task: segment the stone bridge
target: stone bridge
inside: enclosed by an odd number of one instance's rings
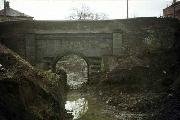
[[[134,56],[139,57],[146,53],[152,52],[159,49],[169,49],[173,46],[174,42],[174,35],[176,31],[177,21],[178,20],[159,18],[135,18],[137,19],[119,20],[90,21],[28,21],[8,22],[0,23],[0,40],[10,48],[18,53],[33,64],[40,67],[44,69],[48,69],[53,68],[58,60],[63,56],[71,54],[75,54],[85,59],[88,65],[89,77],[93,76],[93,74],[97,74],[100,70],[108,71],[117,66],[118,60],[128,56]]]

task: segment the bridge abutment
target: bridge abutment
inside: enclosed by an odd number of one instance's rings
[[[77,53],[82,55],[89,60],[89,68],[88,66],[89,74],[89,80],[96,78],[96,75],[101,71],[110,71],[116,67],[118,63],[123,65],[119,65],[130,70],[132,66],[149,66],[140,63],[144,63],[140,60],[145,54],[150,54],[156,51],[166,50],[167,51],[173,49],[175,42],[175,33],[177,30],[180,22],[174,19],[156,18],[134,18],[136,19],[118,20],[90,21],[20,21],[16,22],[12,21],[10,22],[0,23],[0,38],[6,46],[7,46],[25,58],[34,65],[37,65],[46,70],[50,69],[53,64],[54,60],[57,56],[62,55],[67,52],[72,52]],[[128,66],[128,62],[130,65]]]

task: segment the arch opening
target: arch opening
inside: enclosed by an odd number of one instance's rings
[[[88,64],[86,60],[82,57],[78,55],[74,54],[68,54],[70,55],[61,56],[63,57],[59,58],[57,62],[55,67],[56,71],[62,70],[66,72],[67,76],[67,84],[69,85],[70,89],[77,89],[81,87],[86,83],[87,83],[88,79]]]

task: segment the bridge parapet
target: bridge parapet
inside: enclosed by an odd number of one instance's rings
[[[158,18],[135,18],[137,19],[119,20],[93,21],[28,21],[10,22],[0,23],[0,38],[3,43],[10,48],[25,58],[29,61],[34,64],[45,64],[49,66],[51,60],[47,60],[47,58],[53,59],[57,56],[61,55],[66,52],[73,52],[83,54],[87,58],[103,58],[103,56],[109,56],[108,61],[114,61],[113,65],[106,66],[105,69],[110,69],[114,67],[116,63],[116,57],[127,58],[127,56],[134,56],[130,58],[141,58],[145,54],[152,53],[157,50],[167,50],[172,49],[175,42],[175,34],[179,26],[179,21],[174,19]],[[95,69],[99,70],[100,62],[97,62],[97,65],[93,64],[90,68]],[[101,69],[103,67],[101,63]],[[106,61],[104,57],[104,61]]]

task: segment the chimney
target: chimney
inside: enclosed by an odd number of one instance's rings
[[[10,8],[9,1],[4,0],[4,16],[8,15],[7,14],[7,9],[9,9]]]
[[[4,0],[4,16],[6,16],[6,0]]]
[[[5,4],[5,8],[8,9],[10,8],[9,1],[6,1]]]

